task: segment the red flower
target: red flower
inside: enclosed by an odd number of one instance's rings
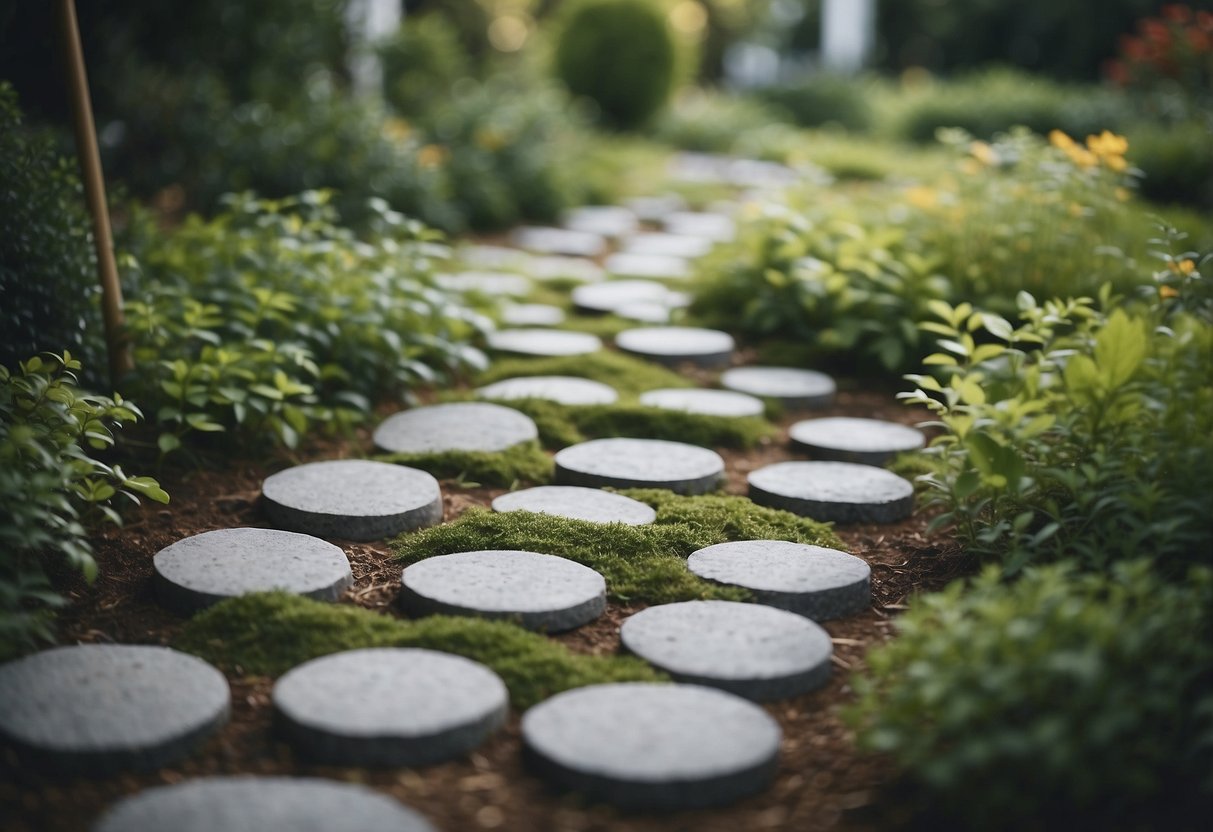
[[[1181,4],[1170,4],[1162,6],[1162,14],[1166,19],[1176,23],[1184,24],[1189,22],[1192,18],[1192,12],[1190,8]]]
[[[1160,20],[1154,19],[1146,19],[1141,22],[1141,29],[1146,40],[1153,44],[1161,46],[1169,45],[1172,37],[1170,29],[1165,23]]]

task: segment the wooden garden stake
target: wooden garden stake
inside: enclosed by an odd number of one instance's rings
[[[122,298],[113,249],[110,221],[103,177],[74,0],[60,0],[58,5],[61,40],[70,88],[76,146],[88,208],[92,218],[94,243],[102,292],[102,309],[111,383],[116,387],[121,378],[132,369],[131,355],[123,334]]]

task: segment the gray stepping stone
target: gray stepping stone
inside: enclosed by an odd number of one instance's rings
[[[224,674],[200,659],[164,647],[90,644],[51,649],[0,665],[0,743],[13,747],[22,761],[61,773],[107,774],[120,769],[151,770],[181,759],[227,721],[230,708],[230,691]]]
[[[401,605],[413,615],[448,614],[510,620],[527,629],[554,632],[572,629],[595,619],[606,610],[605,582],[602,576],[591,568],[561,557],[533,552],[508,550],[484,550],[431,557],[406,567],[402,575]]]
[[[325,764],[360,766],[408,766],[435,763],[460,756],[477,747],[504,723],[508,709],[508,691],[498,675],[483,665],[463,657],[426,649],[373,648],[346,651],[308,661],[284,674],[273,687],[272,698],[280,731],[303,756]]]
[[[437,480],[426,472],[398,465],[366,460],[330,460],[296,466],[271,475],[262,484],[264,513],[276,526],[320,537],[367,541],[391,537],[404,531],[433,525],[441,521],[443,509],[440,489]]]
[[[735,343],[731,336],[722,331],[689,327],[668,326],[631,329],[619,333],[615,339],[616,346],[622,350],[665,365],[676,365],[683,362],[691,362],[699,366],[712,367],[727,365],[731,358]]]
[[[434,280],[436,285],[451,292],[466,293],[477,293],[494,297],[507,296],[519,297],[527,295],[532,290],[532,284],[527,278],[516,274],[484,271],[467,271],[458,273],[435,275]]]
[[[92,832],[286,832],[333,832],[337,830],[357,830],[361,832],[435,832],[435,828],[422,816],[387,795],[363,785],[316,778],[238,776],[195,779],[173,785],[150,788],[116,802],[92,827]]]
[[[793,446],[805,451],[817,459],[844,461],[878,466],[883,465],[900,453],[917,450],[925,446],[925,437],[921,431],[898,423],[871,419],[837,417],[806,420],[795,423],[789,429],[789,436]]]
[[[551,401],[570,406],[581,405],[612,404],[618,399],[618,393],[610,386],[593,380],[569,376],[533,376],[507,379],[480,388],[475,392],[482,398],[504,400],[534,398]]]
[[[870,606],[870,566],[860,558],[833,549],[791,542],[759,540],[722,543],[695,551],[688,559],[688,566],[693,573],[704,579],[749,589],[759,603],[796,613],[818,621],[842,617],[864,611]]]
[[[394,414],[380,424],[372,435],[376,446],[391,453],[438,453],[452,451],[499,452],[538,437],[537,427],[530,417],[514,409],[490,403],[459,402],[420,407]]]
[[[680,494],[693,495],[707,493],[717,487],[724,474],[724,461],[717,453],[709,449],[683,443],[660,440],[624,438],[595,439],[566,448],[554,455],[556,484],[593,487],[644,488],[665,488]]]
[[[496,351],[522,355],[543,357],[582,355],[596,352],[602,348],[602,340],[593,334],[571,331],[540,329],[508,329],[489,333],[485,339],[489,348]]]
[[[721,376],[720,383],[725,388],[755,396],[775,399],[787,408],[802,409],[828,407],[833,401],[837,384],[827,375],[816,371],[782,367],[749,366],[726,370]]]
[[[712,241],[704,238],[678,235],[661,232],[650,232],[633,235],[624,241],[621,250],[625,253],[694,259],[708,254],[712,249],[713,245]]]
[[[188,615],[226,599],[254,592],[283,591],[323,601],[335,601],[353,581],[347,556],[341,548],[312,536],[287,531],[253,528],[235,528],[210,531],[184,538],[159,551],[153,559],[157,597],[165,606]]]
[[[501,308],[501,319],[504,324],[511,327],[534,327],[557,326],[565,320],[565,312],[559,307],[547,304],[507,304]]]
[[[665,303],[671,294],[665,285],[657,282],[641,280],[620,280],[575,287],[571,295],[574,306],[584,312],[606,314],[628,304],[640,302],[650,302]]]
[[[592,258],[601,255],[606,249],[606,240],[601,234],[559,228],[539,227],[520,227],[511,232],[511,243],[521,248],[540,253]]]
[[[639,302],[622,305],[612,313],[621,318],[639,323],[660,324],[668,324],[673,316],[673,308],[663,303],[649,302]]]
[[[638,224],[638,218],[631,210],[617,206],[583,206],[566,211],[561,219],[561,226],[571,230],[588,232],[610,238],[617,238],[633,232]]]
[[[714,242],[730,242],[736,237],[736,223],[730,216],[720,213],[674,212],[664,218],[664,227],[667,232],[677,235],[705,238]]]
[[[625,201],[624,206],[635,213],[641,221],[659,223],[669,214],[676,211],[685,210],[687,203],[681,195],[674,193],[666,193],[666,194],[636,197]]]
[[[457,252],[459,260],[468,266],[491,269],[518,269],[524,267],[529,261],[530,255],[517,249],[502,246],[482,245],[468,245]]]
[[[833,649],[830,637],[821,627],[803,616],[766,606],[711,599],[652,606],[625,619],[620,632],[623,646],[678,681],[715,687],[754,701],[769,701],[801,695],[827,683]]]
[[[622,523],[628,525],[644,525],[653,523],[656,518],[656,511],[645,503],[622,495],[591,488],[572,486],[541,486],[500,495],[492,501],[492,509],[498,512],[526,511],[598,523]]]
[[[607,257],[604,263],[606,271],[612,275],[631,278],[682,279],[692,276],[689,261],[683,257],[663,255],[618,252]]]
[[[913,511],[913,487],[908,481],[890,472],[871,466],[844,462],[795,461],[771,464],[748,474],[749,494],[754,503],[789,511],[821,521],[841,523],[891,523],[908,517]]]
[[[761,416],[766,408],[761,400],[745,394],[729,391],[688,388],[664,388],[645,392],[638,398],[642,405],[703,415],[734,417]]]
[[[604,279],[605,273],[601,266],[587,258],[551,255],[532,257],[527,266],[528,275],[539,280],[553,280],[558,279],[571,280],[584,283],[594,283]]]
[[[777,723],[761,707],[729,693],[701,686],[642,683],[622,683],[589,686],[561,693],[526,711],[520,724],[528,762],[553,783],[628,809],[675,810],[724,805],[767,788],[774,776],[782,733]]]

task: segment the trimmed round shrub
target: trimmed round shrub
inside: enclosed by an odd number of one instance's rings
[[[651,0],[584,0],[572,9],[560,34],[555,55],[555,68],[558,76],[574,94],[586,96],[596,102],[606,123],[625,129],[639,126],[661,109],[673,89],[676,64],[676,43],[661,9]]]

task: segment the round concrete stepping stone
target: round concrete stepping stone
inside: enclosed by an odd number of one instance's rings
[[[565,312],[559,307],[547,304],[509,304],[501,307],[501,319],[505,325],[513,327],[534,327],[557,326],[565,320]]]
[[[543,399],[570,406],[581,405],[610,404],[617,400],[618,394],[611,386],[593,380],[569,376],[534,376],[507,379],[479,388],[476,392],[481,398],[505,400],[529,398]]]
[[[536,439],[538,435],[536,426],[529,416],[511,408],[489,403],[460,402],[419,407],[392,415],[374,430],[373,440],[377,447],[393,453],[438,453],[452,451],[500,452],[516,445]]]
[[[276,526],[324,538],[334,537],[360,541],[383,539],[408,530],[434,525],[442,520],[442,501],[438,481],[428,473],[403,466],[368,460],[332,460],[305,464],[286,469],[268,477],[262,485],[264,512]]]
[[[705,238],[714,242],[730,242],[736,237],[736,223],[730,216],[718,213],[684,212],[674,212],[664,218],[664,227],[667,232],[675,235]]]
[[[540,253],[592,258],[600,255],[606,250],[606,240],[601,234],[559,228],[539,227],[520,227],[511,232],[511,242],[518,247]]]
[[[490,269],[514,269],[521,268],[529,262],[530,255],[517,249],[502,246],[482,245],[468,245],[458,251],[458,257],[461,262],[469,266]]]
[[[533,552],[508,550],[484,550],[431,557],[409,566],[402,573],[401,604],[413,615],[448,614],[512,620],[527,629],[553,632],[572,629],[595,619],[605,611],[605,582],[602,576],[591,568],[561,557]]]
[[[721,543],[695,551],[688,559],[688,566],[693,573],[704,579],[749,589],[759,603],[796,613],[818,621],[842,617],[864,611],[870,606],[870,566],[860,558],[833,549],[791,542],[758,540]]]
[[[789,429],[789,436],[793,445],[819,459],[851,462],[877,466],[883,465],[900,453],[921,449],[925,444],[925,437],[921,431],[898,423],[871,419],[838,417],[805,420],[795,423]]]
[[[638,224],[638,217],[629,209],[617,206],[584,206],[569,210],[562,216],[561,223],[563,227],[571,230],[588,232],[610,238],[617,238],[633,232]]]
[[[668,193],[660,195],[640,196],[625,201],[624,206],[635,213],[641,221],[659,223],[669,214],[686,208],[686,201],[682,196],[676,193]]]
[[[622,488],[665,488],[680,494],[692,495],[706,493],[716,488],[724,473],[724,461],[717,453],[709,449],[683,443],[661,440],[622,438],[607,438],[588,441],[561,450],[555,456],[555,483],[562,485],[572,485],[599,488],[607,486]]]
[[[283,591],[323,601],[335,601],[353,581],[347,556],[342,549],[319,538],[287,531],[253,528],[235,528],[210,531],[184,538],[159,551],[153,558],[157,596],[164,605],[188,615],[226,599],[254,592]]]
[[[584,312],[603,314],[609,313],[624,305],[639,302],[653,302],[664,303],[670,295],[669,290],[663,284],[652,281],[638,280],[620,280],[575,287],[571,295],[574,306]]]
[[[650,607],[625,619],[620,631],[623,646],[678,681],[715,687],[755,701],[768,701],[796,696],[820,687],[828,681],[832,651],[831,638],[821,627],[803,616],[766,606],[736,602],[711,600],[681,602]]]
[[[730,417],[761,416],[766,408],[761,400],[745,394],[729,391],[689,388],[664,388],[645,392],[639,398],[640,403],[647,406],[704,415]]]
[[[691,276],[690,264],[686,258],[674,256],[620,252],[608,256],[604,262],[605,270],[613,276],[664,279],[682,279]]]
[[[105,774],[118,769],[154,769],[178,760],[229,719],[230,689],[222,673],[202,660],[164,647],[90,644],[51,649],[0,665],[0,743],[12,746],[24,761],[63,773]]]
[[[434,277],[436,285],[451,292],[466,293],[477,293],[494,297],[509,296],[519,297],[528,294],[532,288],[531,282],[525,277],[515,274],[484,271],[467,271],[453,274],[439,274]]]
[[[194,779],[173,785],[150,788],[118,801],[92,826],[92,832],[283,832],[331,832],[335,830],[358,830],[362,832],[436,832],[433,826],[422,816],[387,795],[365,786],[317,778],[238,776]]]
[[[726,365],[731,358],[735,343],[731,336],[722,331],[689,327],[670,326],[630,329],[619,333],[615,339],[616,346],[620,349],[666,365],[676,365],[683,362],[690,362],[699,366],[714,367]]]
[[[648,302],[639,302],[621,305],[612,314],[624,319],[641,323],[658,324],[668,324],[673,316],[673,308],[664,303]]]
[[[748,366],[726,370],[721,376],[720,383],[725,388],[755,396],[775,399],[787,408],[800,409],[827,407],[833,402],[837,384],[827,375],[816,371],[782,367]]]
[[[758,504],[786,510],[821,521],[843,523],[891,523],[908,517],[913,509],[913,487],[908,481],[890,472],[871,466],[845,462],[793,461],[772,464],[748,474],[749,496]]]
[[[496,351],[522,355],[549,357],[581,355],[596,352],[602,348],[602,340],[593,334],[571,331],[540,329],[508,329],[489,333],[485,339],[489,348]]]
[[[346,651],[311,660],[287,672],[273,687],[272,698],[282,733],[301,754],[313,760],[334,765],[408,766],[433,763],[457,757],[477,747],[503,724],[508,710],[508,692],[502,680],[489,668],[463,657],[425,649],[373,648]]]
[[[726,692],[700,686],[641,683],[622,683],[589,686],[560,693],[525,712],[521,725],[525,751],[538,771],[556,784],[626,808],[674,810],[724,805],[766,788],[774,777],[782,732],[776,722],[759,706]]]
[[[496,512],[526,511],[598,523],[622,523],[628,525],[650,525],[656,518],[656,510],[644,503],[623,495],[592,488],[573,486],[540,486],[501,495],[492,501],[492,507]]]
[[[603,268],[593,261],[585,258],[550,255],[532,257],[527,266],[527,275],[539,280],[553,280],[558,279],[571,280],[584,283],[600,282],[605,276]]]
[[[713,244],[711,240],[700,237],[683,236],[661,232],[651,232],[633,235],[623,242],[622,252],[631,254],[660,256],[693,259],[704,256],[711,251]]]

